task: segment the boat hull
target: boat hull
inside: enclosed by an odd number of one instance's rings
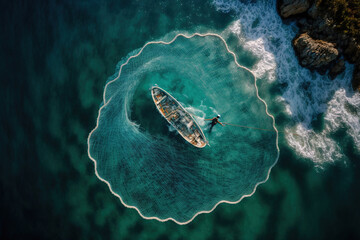
[[[198,124],[195,120],[174,97],[164,90],[157,86],[153,86],[151,90],[152,97],[157,109],[160,113],[179,133],[185,140],[194,146],[199,148],[203,148],[207,145],[207,141],[205,136],[203,132]]]

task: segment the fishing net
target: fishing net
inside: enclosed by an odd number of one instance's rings
[[[104,101],[100,108],[96,127],[90,134],[88,140],[88,154],[95,163],[96,174],[100,179],[108,184],[112,193],[119,197],[124,206],[136,208],[142,217],[165,221],[169,219],[181,224],[191,221],[197,214],[212,211],[219,202],[235,203],[254,192],[258,184],[267,180],[271,168],[276,162],[278,158],[277,133],[273,125],[273,120],[266,112],[266,104],[257,97],[255,79],[251,72],[238,66],[223,39],[217,35],[196,35],[189,37],[178,35],[170,42],[150,42],[119,65],[115,75],[108,82],[104,91]],[[158,112],[151,97],[150,88],[156,84],[167,91],[181,103],[195,118],[203,130],[210,145],[202,149],[194,147],[183,139]],[[208,123],[205,119],[221,114],[220,121],[275,130],[273,131],[261,131],[255,129],[216,125],[210,134]]]

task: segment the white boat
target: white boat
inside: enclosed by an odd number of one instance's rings
[[[161,114],[179,133],[184,139],[194,146],[199,148],[203,148],[208,143],[204,134],[197,122],[195,120],[174,97],[164,90],[157,86],[153,86],[151,89],[152,98],[158,110]]]

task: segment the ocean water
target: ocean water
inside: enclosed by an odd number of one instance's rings
[[[360,98],[350,87],[352,65],[347,65],[347,70],[333,81],[300,67],[291,47],[291,39],[296,35],[297,27],[293,22],[283,22],[277,14],[275,1],[170,1],[93,1],[84,2],[62,1],[37,1],[32,3],[24,1],[1,3],[0,68],[3,77],[1,90],[3,109],[0,119],[1,162],[0,175],[1,198],[0,238],[7,239],[37,238],[42,239],[282,239],[360,239],[358,226],[360,222],[359,164]],[[94,164],[87,155],[87,136],[95,127],[99,108],[102,104],[105,84],[116,73],[120,63],[150,41],[167,40],[178,33],[190,34],[211,32],[219,34],[226,39],[230,49],[234,51],[240,64],[251,69],[258,78],[259,95],[268,103],[270,113],[274,115],[279,135],[280,157],[267,182],[258,186],[256,193],[237,204],[221,204],[211,213],[198,215],[191,223],[181,226],[171,221],[144,220],[134,209],[126,208],[94,174]],[[150,125],[144,115],[132,109],[132,120],[149,129]],[[166,134],[163,124],[159,130]],[[168,132],[173,138],[178,137],[172,132]],[[150,79],[159,77],[154,74]]]
[[[257,185],[267,180],[271,169],[279,158],[278,137],[272,116],[266,112],[266,106],[257,95],[254,75],[250,70],[241,67],[227,49],[226,41],[219,35],[177,35],[168,43],[151,42],[127,60],[119,63],[115,77],[111,77],[104,89],[104,102],[100,109],[96,127],[90,134],[88,140],[88,155],[96,164],[96,175],[109,185],[113,194],[117,196],[125,206],[137,209],[144,218],[164,221],[171,220],[179,224],[186,224],[192,221],[199,213],[210,212],[221,202],[236,203],[246,196],[252,195]],[[152,100],[150,89],[156,84],[170,92],[197,120],[205,133],[209,146],[199,149],[192,146],[179,136],[176,131],[169,131],[169,126],[159,113]],[[218,114],[222,115],[221,121],[226,121],[235,124],[245,124],[266,129],[264,130],[235,127],[231,125],[224,127],[218,124],[211,133],[207,121]]]

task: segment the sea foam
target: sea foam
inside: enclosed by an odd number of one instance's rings
[[[219,11],[235,13],[237,20],[228,28],[239,38],[239,42],[259,60],[252,69],[259,79],[265,80],[270,84],[275,80],[283,85],[281,96],[271,96],[272,104],[280,104],[285,106],[283,110],[292,120],[286,123],[284,127],[287,133],[285,137],[289,145],[301,156],[312,160],[317,167],[322,167],[325,163],[332,162],[345,158],[338,143],[330,136],[341,127],[345,127],[349,136],[353,139],[357,149],[360,149],[360,124],[359,120],[360,98],[359,93],[354,93],[350,86],[351,77],[353,66],[346,63],[347,70],[333,81],[328,78],[317,73],[313,73],[299,65],[291,44],[292,40],[299,30],[294,23],[284,24],[276,11],[276,1],[260,1],[256,3],[220,0],[214,0],[214,4]],[[313,129],[312,123],[322,112],[324,116],[324,127],[319,132]]]

